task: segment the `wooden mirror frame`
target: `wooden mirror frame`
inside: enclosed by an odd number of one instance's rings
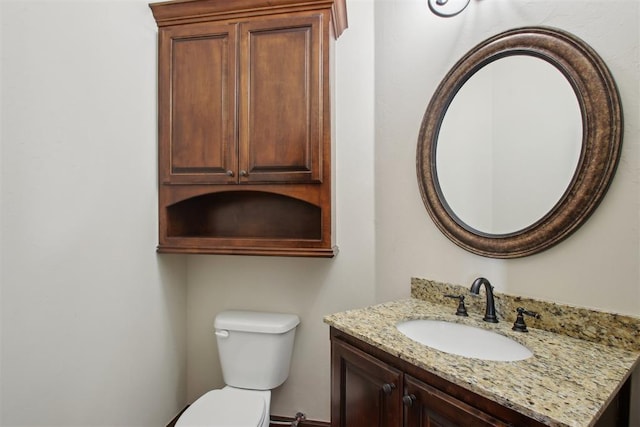
[[[513,258],[531,255],[547,249],[566,238],[584,223],[596,208],[604,196],[617,168],[622,142],[622,111],[619,94],[614,80],[605,63],[593,49],[582,40],[564,31],[546,27],[524,27],[507,31],[490,38],[473,48],[454,65],[437,88],[424,115],[418,139],[417,158],[418,183],[423,201],[430,216],[441,232],[457,245],[475,254],[495,258]],[[583,129],[582,148],[575,174],[561,199],[543,218],[523,229],[509,234],[489,234],[473,229],[458,218],[448,205],[440,188],[436,167],[436,147],[440,128],[449,105],[463,85],[482,67],[501,58],[512,55],[528,55],[541,58],[556,67],[567,79],[575,91],[581,111]]]

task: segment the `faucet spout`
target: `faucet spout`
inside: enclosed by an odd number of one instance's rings
[[[475,295],[479,295],[480,286],[484,285],[486,293],[486,306],[485,315],[482,319],[486,322],[495,323],[499,323],[496,315],[494,295],[493,294],[493,287],[487,279],[482,277],[478,277],[471,285],[470,292]]]

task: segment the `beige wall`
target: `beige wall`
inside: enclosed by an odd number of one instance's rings
[[[411,275],[461,284],[470,284],[475,277],[486,276],[501,292],[640,316],[640,258],[639,203],[640,195],[639,156],[640,140],[639,87],[640,1],[553,1],[537,0],[521,1],[503,0],[471,1],[468,9],[455,18],[444,19],[433,16],[425,8],[422,0],[375,1],[376,35],[376,109],[376,301],[384,301],[409,295],[408,282]],[[619,168],[608,193],[598,209],[585,225],[567,240],[540,254],[516,260],[496,260],[484,258],[466,252],[447,240],[430,220],[419,196],[415,171],[413,167],[418,129],[431,94],[450,67],[469,49],[486,38],[505,30],[526,25],[554,26],[573,33],[591,45],[607,63],[619,86],[624,110],[624,141]],[[634,402],[640,403],[640,381],[635,381]],[[636,408],[635,426],[640,424],[640,408]]]
[[[186,393],[186,263],[184,257],[155,255],[157,226],[156,147],[156,28],[146,1],[1,1],[0,6],[0,104],[1,176],[0,339],[0,426],[141,426],[155,427],[165,425],[183,405]]]
[[[373,63],[373,11],[370,2],[354,2],[348,5],[350,27],[337,41],[336,64],[336,127],[338,143],[336,147],[336,187],[337,241],[341,252],[333,259],[317,259],[266,257],[208,256],[188,257],[188,400],[192,401],[208,389],[223,385],[213,333],[213,321],[216,313],[227,308],[245,308],[297,313],[302,319],[297,331],[290,377],[286,383],[273,392],[272,413],[291,417],[298,411],[305,412],[310,419],[329,420],[329,346],[328,327],[322,323],[323,316],[329,313],[374,304],[374,210]]]
[[[421,0],[376,1],[376,101],[383,107],[376,110],[376,262],[377,300],[387,300],[408,294],[405,284],[411,275],[468,284],[478,275],[485,275],[502,291],[640,316],[640,258],[638,165],[640,140],[638,119],[639,18],[640,3],[636,1],[515,1],[507,0],[473,1],[461,15],[447,19],[438,18],[425,11]],[[448,241],[430,220],[419,196],[414,167],[417,133],[430,96],[446,72],[463,54],[480,41],[501,31],[525,25],[547,25],[570,31],[590,44],[607,63],[619,87],[624,111],[624,141],[619,168],[609,191],[601,205],[587,223],[566,241],[540,254],[516,260],[492,260],[467,253]]]
[[[290,379],[274,393],[273,414],[291,415],[300,409],[313,419],[329,420],[329,353],[328,328],[321,323],[322,315],[340,310],[408,296],[411,275],[464,284],[483,274],[501,291],[640,316],[640,265],[638,146],[639,14],[637,1],[514,1],[510,0],[472,1],[468,9],[456,18],[444,19],[432,15],[422,0],[348,0],[349,28],[338,41],[337,145],[338,243],[342,251],[334,260],[311,260],[220,257],[192,257],[189,261],[189,388],[189,401],[221,382],[211,327],[216,311],[237,306],[297,312],[301,317]],[[503,30],[524,25],[551,25],[570,31],[590,43],[609,65],[620,87],[625,113],[625,141],[619,170],[608,195],[598,210],[580,230],[568,240],[539,255],[517,260],[492,260],[467,253],[448,241],[431,222],[419,196],[415,170],[416,143],[421,119],[434,88],[457,59],[478,42]],[[375,153],[374,170],[369,163],[373,149]],[[369,115],[375,103],[375,121]]]
[[[155,25],[145,1],[17,1],[0,0],[0,109],[0,203],[1,237],[0,424],[8,426],[157,426],[167,422],[179,408],[208,389],[222,385],[213,332],[213,318],[219,310],[238,307],[299,313],[301,319],[289,381],[274,392],[273,413],[286,416],[302,410],[312,419],[329,420],[329,330],[321,321],[325,314],[407,296],[411,275],[464,284],[482,273],[503,292],[640,315],[640,209],[639,52],[639,1],[472,0],[466,12],[449,20],[432,15],[421,0],[347,0],[350,27],[337,42],[336,146],[337,238],[341,253],[334,259],[156,255],[156,165]],[[620,87],[625,113],[625,139],[620,166],[610,191],[595,214],[573,237],[544,253],[519,260],[497,261],[466,253],[443,237],[430,221],[419,197],[415,172],[415,152],[418,129],[432,91],[452,64],[468,49],[491,34],[520,25],[552,25],[573,32],[591,44],[608,63]]]

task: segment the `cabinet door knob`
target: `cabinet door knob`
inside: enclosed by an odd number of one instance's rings
[[[382,386],[382,388],[383,392],[387,395],[390,395],[396,387],[395,384],[391,383],[387,383]]]
[[[416,396],[412,394],[408,395],[403,396],[402,400],[405,406],[412,406],[416,399]]]
[[[245,176],[249,176],[248,175],[247,171],[243,170],[240,171],[240,176],[247,177]]]
[[[234,176],[234,172],[231,170],[227,170],[226,173],[226,175],[232,177]]]

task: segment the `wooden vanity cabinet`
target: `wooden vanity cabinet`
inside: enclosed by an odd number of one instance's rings
[[[481,427],[485,426],[512,427],[543,427],[542,423],[476,394],[381,350],[348,334],[331,327],[331,427]],[[629,426],[631,378],[628,378],[601,416],[593,425],[597,427],[618,427]]]
[[[542,423],[476,394],[339,330],[331,327],[331,427],[481,427],[485,426],[512,427],[543,427]],[[631,399],[631,377],[622,384],[619,391],[595,423],[593,427],[617,427],[630,426],[629,418]]]
[[[509,425],[429,385],[411,376],[405,375],[405,390],[403,401],[405,407],[404,416],[404,427],[427,427],[440,426],[445,427],[466,426],[489,427],[495,426],[505,427]]]
[[[338,330],[331,327],[331,427],[441,427],[498,426],[539,427],[543,424],[451,383]]]
[[[333,42],[346,27],[345,0],[177,0],[150,4],[159,29],[158,81],[159,161],[159,252],[310,256],[330,257],[335,254],[333,218],[330,59]]]
[[[331,423],[332,427],[362,426],[373,427],[402,427],[402,404],[404,375],[401,371],[379,360],[348,344],[335,339],[332,343],[332,396]]]

